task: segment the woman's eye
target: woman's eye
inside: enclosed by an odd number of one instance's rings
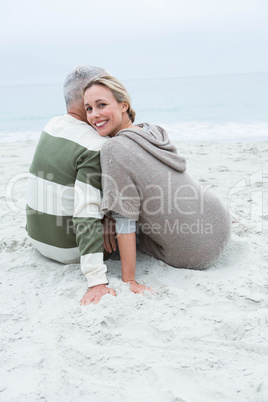
[[[100,102],[99,107],[105,107],[107,105],[105,103],[101,103]]]
[[[86,110],[86,112],[91,112],[92,110],[92,108],[91,107],[87,107]]]

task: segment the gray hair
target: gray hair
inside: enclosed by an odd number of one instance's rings
[[[66,109],[75,103],[82,101],[82,90],[88,81],[94,77],[107,74],[107,71],[102,68],[90,66],[91,65],[78,65],[71,70],[67,76],[64,82],[63,88],[64,92],[64,96],[66,104]]]

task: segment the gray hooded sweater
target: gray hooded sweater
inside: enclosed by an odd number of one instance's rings
[[[137,221],[137,234],[140,240],[139,249],[145,253],[163,261],[172,266],[181,268],[204,269],[213,264],[220,255],[230,236],[230,217],[226,208],[217,196],[207,188],[203,187],[186,173],[186,162],[184,158],[178,155],[175,147],[170,142],[166,132],[162,127],[150,125],[139,125],[142,129],[126,129],[121,131],[113,138],[105,143],[101,150],[101,157],[103,196],[102,209],[104,213],[109,215],[111,211]],[[147,126],[148,130],[142,128]]]

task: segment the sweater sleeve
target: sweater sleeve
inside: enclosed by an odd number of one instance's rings
[[[76,233],[76,241],[79,247],[80,255],[81,269],[87,280],[89,287],[101,284],[107,284],[106,272],[107,270],[106,266],[103,262],[103,230],[101,220],[103,216],[101,212],[101,182],[100,159],[100,152],[87,150],[81,155],[77,161],[77,175],[75,183],[74,211],[73,220]]]
[[[112,212],[112,217],[116,222],[115,228],[116,232],[116,234],[128,234],[136,232],[136,221],[134,220],[130,220],[130,219],[123,216],[114,212]]]
[[[131,165],[133,158],[129,158],[127,149],[115,139],[113,139],[105,143],[101,150],[102,182],[103,195],[102,206],[102,210],[104,214],[108,214],[112,211],[130,219],[137,221],[139,217],[141,201],[139,191],[132,174],[133,170]]]

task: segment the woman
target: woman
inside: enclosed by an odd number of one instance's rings
[[[178,155],[176,149],[170,142],[164,129],[147,123],[134,125],[135,113],[131,106],[130,98],[125,88],[115,77],[103,76],[92,79],[85,87],[83,93],[88,122],[97,130],[100,136],[113,138],[103,145],[101,152],[101,162],[103,178],[103,199],[102,208],[104,213],[115,217],[118,245],[121,259],[122,281],[130,283],[130,289],[136,293],[141,293],[146,287],[138,284],[135,280],[136,254],[136,231],[139,239],[139,249],[149,255],[161,260],[176,268],[205,269],[216,261],[230,237],[230,218],[226,209],[219,199],[209,189],[205,189],[190,177],[186,172],[186,163],[184,158]]]

